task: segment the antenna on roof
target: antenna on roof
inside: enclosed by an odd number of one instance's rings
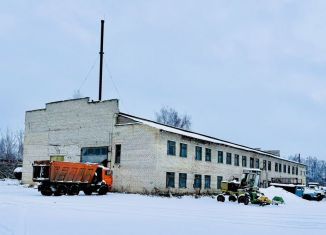
[[[99,78],[99,101],[103,100],[102,99],[102,76],[103,72],[102,74],[103,66],[103,54],[104,56],[103,47],[104,31],[104,20],[101,20],[101,34],[100,49],[100,53],[99,51],[100,57],[100,61]]]

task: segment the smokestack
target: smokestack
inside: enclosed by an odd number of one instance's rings
[[[99,51],[100,57],[100,61],[99,78],[99,101],[103,100],[102,99],[102,78],[103,72],[102,74],[103,66],[103,54],[104,56],[103,47],[104,31],[104,20],[101,20],[101,34],[100,49],[100,53]]]

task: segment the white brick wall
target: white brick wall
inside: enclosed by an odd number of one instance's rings
[[[24,157],[23,164],[23,183],[32,183],[32,161],[37,160],[49,160],[51,155],[64,155],[66,161],[80,161],[82,147],[89,147],[112,146],[112,151],[108,155],[113,173],[113,189],[118,191],[135,192],[151,192],[155,187],[162,191],[167,191],[166,184],[166,172],[175,172],[175,187],[172,191],[181,193],[188,192],[193,192],[194,174],[202,174],[202,191],[204,191],[204,175],[211,175],[211,192],[215,192],[217,188],[217,176],[223,176],[224,181],[234,176],[240,179],[243,170],[242,163],[242,156],[247,156],[247,169],[249,166],[251,157],[260,159],[260,168],[262,168],[264,159],[272,162],[271,171],[262,171],[262,180],[269,180],[273,177],[291,178],[298,178],[305,179],[305,175],[301,175],[301,171],[305,171],[304,166],[283,160],[265,156],[231,147],[208,143],[192,139],[185,139],[180,135],[167,132],[142,124],[115,125],[116,116],[119,111],[117,100],[97,102],[89,102],[88,98],[72,100],[62,102],[48,103],[45,109],[26,112],[25,123]],[[176,156],[167,155],[167,140],[176,141]],[[187,173],[187,189],[179,189],[179,173]],[[121,144],[121,164],[115,164],[115,144]],[[187,143],[187,158],[179,157],[180,143]],[[195,160],[195,146],[202,146],[202,161]],[[217,163],[217,150],[224,151],[224,164]],[[205,148],[211,148],[211,162],[205,162]],[[226,165],[226,152],[232,153],[232,165]],[[283,164],[291,165],[291,174],[283,173]],[[292,166],[300,166],[299,175],[292,175]],[[282,163],[282,172],[275,172],[275,162]],[[239,154],[239,166],[234,166],[234,154]]]
[[[100,102],[90,102],[88,98],[70,100],[62,102],[47,103],[45,110],[26,111],[25,122],[24,156],[23,163],[23,183],[32,183],[32,162],[35,160],[49,160],[51,155],[64,155],[66,161],[80,161],[81,149],[83,147],[111,146],[111,138],[115,121],[115,114],[119,112],[117,100],[112,100]]]

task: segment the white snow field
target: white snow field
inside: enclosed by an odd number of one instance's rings
[[[279,195],[285,199],[286,204],[277,206],[273,205],[262,207],[255,205],[246,205],[230,202],[220,203],[209,197],[203,197],[199,199],[189,196],[181,198],[166,198],[146,196],[132,194],[110,193],[104,196],[86,196],[82,193],[78,196],[44,197],[36,189],[23,187],[13,180],[0,181],[0,235],[55,235],[73,234],[77,235],[90,234],[177,234],[271,234],[283,235],[300,234],[310,235],[317,234],[326,235],[326,201],[317,202],[313,201],[306,201],[280,189],[271,187],[263,190],[267,196]]]

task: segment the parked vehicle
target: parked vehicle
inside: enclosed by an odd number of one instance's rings
[[[270,187],[271,186],[282,188],[289,192],[290,192],[300,197],[303,197],[304,189],[305,189],[305,185],[301,185],[287,184],[274,183],[270,183]]]
[[[112,188],[112,171],[102,165],[89,163],[68,162],[52,161],[35,161],[33,165],[33,182],[40,182],[38,189],[42,195],[49,196],[53,195],[58,196],[66,194],[71,195],[78,195],[81,190],[87,195],[91,195],[93,192],[97,192],[100,196],[105,194]]]
[[[307,200],[312,200],[321,201],[324,197],[325,199],[325,193],[322,187],[320,187],[319,183],[315,183],[312,182],[308,183],[308,187],[306,187],[303,194],[303,198]]]
[[[272,201],[262,193],[260,192],[258,187],[260,178],[261,171],[256,169],[244,169],[243,172],[242,177],[240,182],[236,180],[226,181],[221,181],[221,193],[217,197],[217,201],[224,202],[227,195],[228,196],[228,200],[233,202],[238,201],[238,203],[243,203],[246,205],[250,203],[255,204],[264,205],[268,205],[272,203]]]

